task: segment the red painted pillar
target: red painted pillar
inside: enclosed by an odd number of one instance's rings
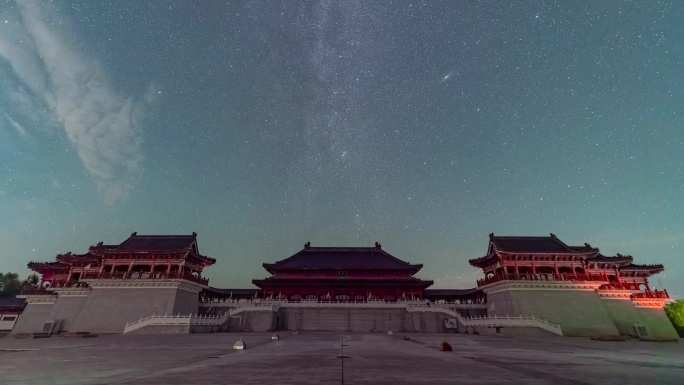
[[[518,279],[520,278],[519,275],[519,271],[517,263],[517,261],[514,261],[515,275],[516,277],[514,278]]]
[[[133,261],[132,260],[129,264],[129,265],[125,278],[131,278],[131,274],[133,265]]]

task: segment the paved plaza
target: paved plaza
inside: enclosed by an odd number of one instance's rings
[[[239,333],[134,336],[130,335],[102,335],[95,338],[0,339],[0,385],[74,384],[170,384],[398,384],[551,384],[558,385],[603,384],[681,384],[684,380],[684,344],[635,341],[605,342],[577,338],[547,337],[524,337],[510,338],[494,336],[455,334],[415,334],[405,341],[401,335],[306,332],[295,335],[282,331],[280,340],[272,341],[270,333]],[[246,342],[248,349],[243,351],[232,350],[232,345],[239,337]],[[437,348],[444,339],[454,347],[454,352],[442,352]]]

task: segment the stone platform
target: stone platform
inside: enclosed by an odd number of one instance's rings
[[[271,340],[272,333],[230,333],[175,335],[101,335],[96,338],[81,339],[53,337],[46,339],[21,340],[8,338],[0,339],[0,382],[4,385],[77,384],[171,384],[504,384],[551,384],[555,385],[614,384],[680,384],[684,375],[684,344],[647,342],[633,340],[613,342],[551,336],[542,338],[524,337],[508,338],[496,336],[453,334],[414,334],[406,341],[403,334],[302,332],[296,335],[280,331],[280,340]],[[241,351],[231,348],[240,337],[250,348]],[[452,352],[439,351],[439,345],[445,340],[454,348]]]

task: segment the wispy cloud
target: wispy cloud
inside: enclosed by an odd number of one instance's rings
[[[3,114],[6,119],[15,130],[22,138],[27,138],[28,134],[25,128],[8,114],[4,111]]]
[[[20,12],[12,23],[4,23],[0,28],[6,28],[5,32],[0,32],[0,57],[9,63],[17,78],[40,100],[50,109],[55,122],[63,128],[68,138],[74,146],[85,168],[94,180],[105,204],[115,204],[128,196],[142,172],[142,122],[149,97],[136,98],[120,94],[113,87],[106,70],[93,59],[77,49],[69,34],[69,21],[47,3],[28,0],[18,0],[16,3]]]

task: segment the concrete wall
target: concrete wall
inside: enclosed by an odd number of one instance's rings
[[[197,293],[185,290],[179,290],[177,291],[173,309],[173,314],[197,314],[199,307],[199,293]]]
[[[69,296],[67,297],[58,297],[47,319],[54,320],[57,325],[55,332],[69,331],[70,328],[73,324],[87,298],[86,296],[74,297]]]
[[[636,309],[629,298],[602,298],[602,302],[621,335],[632,336],[636,336],[631,328],[633,324],[642,322]]]
[[[402,331],[432,333],[446,332],[446,329],[444,325],[447,318],[454,318],[446,314],[435,312],[410,312],[411,322]]]
[[[262,332],[273,331],[275,327],[275,323],[276,313],[269,310],[267,311],[246,311],[240,314],[241,318],[241,331],[250,332]]]
[[[556,338],[554,337],[563,338],[552,333],[542,329],[534,327],[502,327],[498,335],[508,337],[533,337]],[[488,330],[495,330],[495,328],[491,328]]]
[[[103,288],[95,287],[91,290],[76,319],[69,328],[68,332],[117,333],[122,333],[127,322],[131,322],[155,314],[174,314],[174,310],[177,288]]]
[[[191,327],[190,325],[150,325],[150,326],[127,333],[127,335],[131,334],[132,335],[138,334],[142,335],[153,334],[186,334],[190,333]]]
[[[222,325],[221,325],[219,330],[222,332],[239,332],[241,331],[242,319],[242,315],[238,315],[238,316],[231,317]]]
[[[53,306],[53,304],[43,304],[29,303],[20,316],[10,334],[23,333],[38,333],[42,332],[45,323],[49,320],[49,316]]]
[[[405,310],[399,309],[358,309],[350,308],[338,309],[316,308],[281,308],[278,313],[279,327],[284,330],[331,331],[357,331],[361,332],[398,331],[404,328],[408,317]]]
[[[496,316],[516,315],[520,315],[520,311],[516,305],[515,307],[511,298],[510,291],[504,291],[500,292],[487,294],[488,315],[491,316],[498,315]]]
[[[276,315],[277,330],[328,331],[377,332],[446,332],[445,319],[451,317],[445,314],[433,312],[409,312],[403,309],[333,308],[292,308],[282,307]]]
[[[663,340],[678,340],[679,336],[666,314],[663,308],[637,307],[635,309],[639,316],[641,324],[647,328],[650,339]]]
[[[615,336],[620,335],[617,328],[597,293],[593,291],[577,290],[555,290],[531,289],[529,290],[510,290],[488,294],[488,299],[490,315],[509,316],[535,316],[553,323],[560,324],[565,336]]]

